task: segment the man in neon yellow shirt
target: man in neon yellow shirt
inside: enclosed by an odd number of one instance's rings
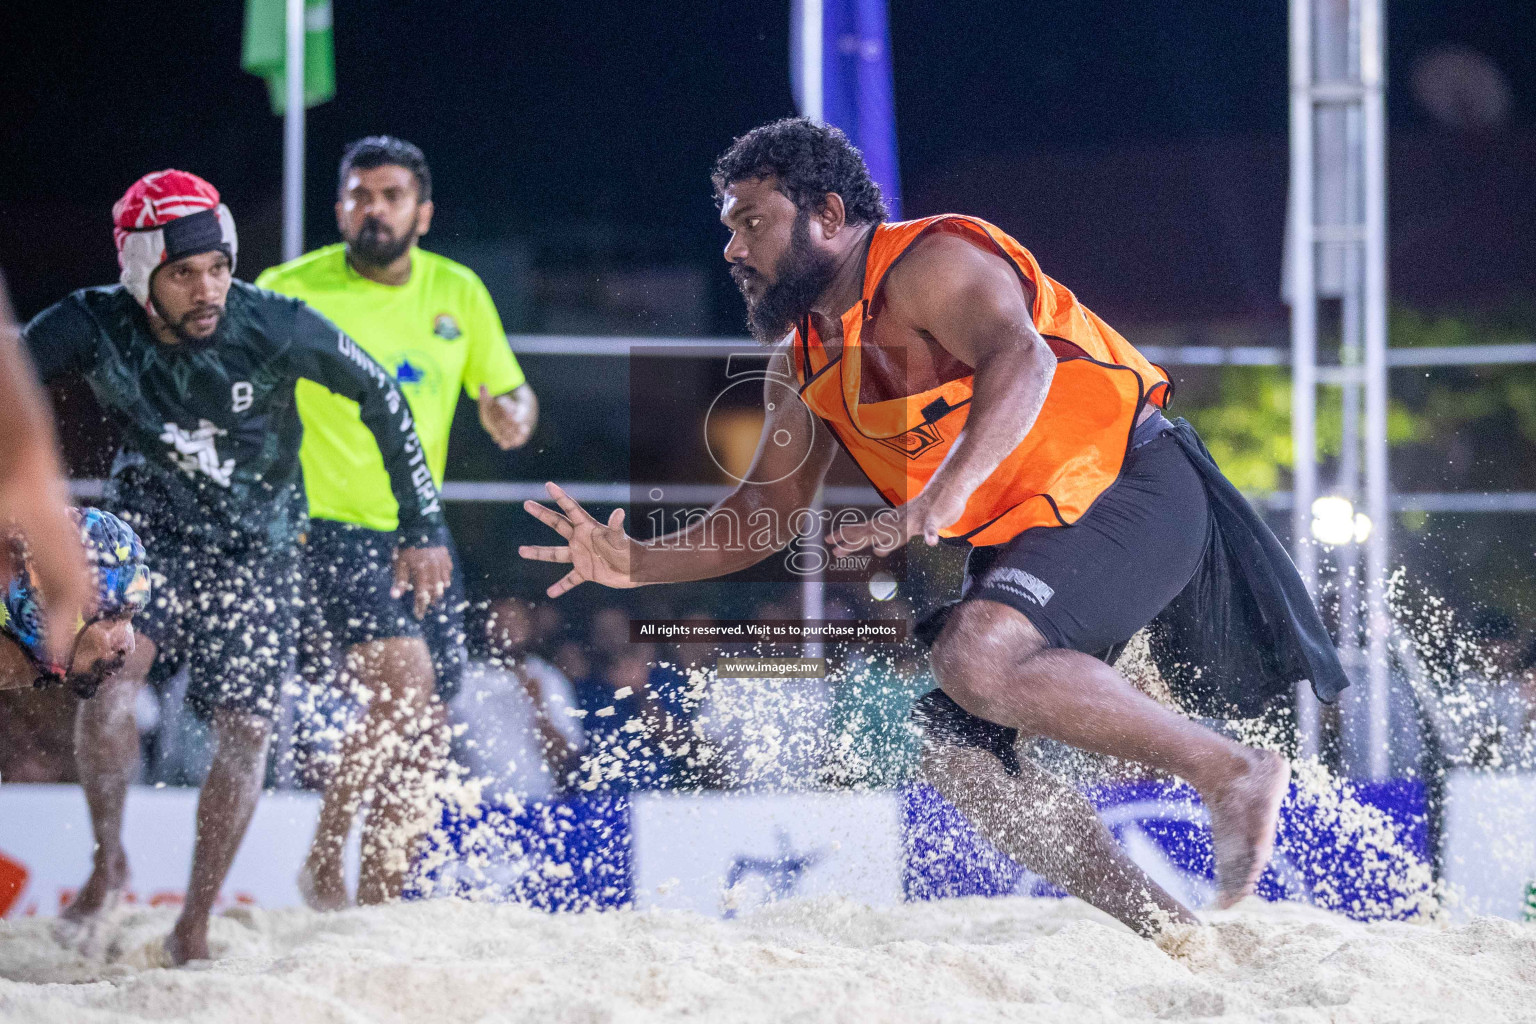
[[[358,902],[377,902],[399,896],[412,846],[423,829],[428,785],[447,749],[442,708],[457,690],[465,659],[462,580],[458,573],[446,593],[416,594],[410,603],[393,583],[391,560],[398,512],[377,444],[360,421],[357,404],[303,381],[295,395],[305,432],[300,452],[311,517],[304,561],[312,595],[325,620],[320,646],[346,649],[346,672],[368,704],[363,727],[345,737],[300,882],[308,903],[321,910],[346,904],[341,852],[365,791],[375,789],[364,829]],[[442,483],[451,425],[461,388],[478,400],[481,424],[503,450],[525,444],[537,420],[537,401],[507,343],[497,311],[483,284],[470,269],[417,247],[433,216],[429,167],[417,146],[388,136],[366,138],[350,145],[342,159],[336,215],[343,241],[262,273],[256,284],[303,299],[335,322],[395,377],[410,406],[431,477]]]

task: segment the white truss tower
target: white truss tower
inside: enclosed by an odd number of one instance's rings
[[[1317,550],[1311,538],[1312,505],[1319,492],[1316,441],[1319,298],[1338,298],[1341,374],[1344,393],[1344,444],[1334,493],[1362,505],[1373,527],[1364,545],[1363,603],[1356,582],[1356,549],[1347,545],[1338,550],[1341,613],[1339,646],[1357,691],[1348,700],[1361,703],[1363,766],[1372,778],[1385,778],[1390,768],[1387,574],[1391,528],[1387,455],[1387,337],[1384,64],[1382,0],[1290,0],[1290,195],[1286,261],[1291,317],[1295,467],[1293,533],[1297,565],[1316,596],[1318,581]],[[1317,752],[1318,707],[1305,687],[1299,699],[1303,752]],[[1361,393],[1364,399],[1362,450]]]

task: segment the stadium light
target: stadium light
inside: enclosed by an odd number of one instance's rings
[[[891,574],[884,572],[877,572],[872,574],[868,582],[869,593],[875,601],[888,601],[896,595],[898,587],[896,579]]]
[[[1312,505],[1311,536],[1319,542],[1329,546],[1364,543],[1369,537],[1373,528],[1372,520],[1363,512],[1357,512],[1350,500],[1341,496],[1325,496],[1315,500]]]

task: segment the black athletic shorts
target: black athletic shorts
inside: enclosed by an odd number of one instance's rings
[[[157,652],[148,680],[160,688],[185,666],[188,672],[187,704],[204,718],[216,710],[237,710],[275,719],[279,709],[281,685],[295,664],[300,583],[293,546],[246,537],[210,539],[180,530],[161,515],[136,514],[131,508],[117,513],[138,532],[145,546],[153,591],[148,607],[135,618],[135,630],[155,643]]]
[[[1141,425],[1118,479],[1073,526],[1031,528],[1005,544],[974,548],[968,558],[960,601],[987,600],[1005,604],[1021,612],[1039,629],[1049,645],[1107,658],[1152,620],[1182,591],[1196,572],[1212,535],[1211,514],[1203,481],[1175,439],[1163,431],[1172,427],[1157,413]],[[924,633],[935,637],[941,622],[925,623]]]
[[[303,571],[313,612],[304,619],[304,657],[309,658],[334,648],[343,651],[361,643],[396,637],[422,637],[426,642],[434,664],[437,694],[446,702],[458,693],[466,660],[464,612],[467,607],[457,553],[448,541],[454,564],[453,578],[446,593],[418,620],[414,614],[414,593],[407,591],[400,599],[390,596],[394,578],[393,559],[398,534],[330,520],[311,519],[303,549]]]

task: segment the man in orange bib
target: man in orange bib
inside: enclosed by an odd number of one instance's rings
[[[752,334],[776,348],[768,378],[796,382],[804,407],[772,401],[748,481],[684,532],[641,544],[624,533],[622,509],[601,525],[551,483],[559,512],[529,501],[524,507],[567,539],[565,547],[523,547],[523,557],[571,564],[571,571],[547,590],[552,598],[587,580],[619,588],[706,578],[746,568],[770,552],[700,542],[717,536],[712,519],[772,509],[782,521],[811,503],[838,446],[846,450],[891,507],[871,521],[834,529],[827,539],[839,555],[867,548],[886,555],[916,537],[971,546],[961,599],[921,625],[941,688],[921,699],[913,713],[926,730],[923,775],[1012,857],[1148,936],[1195,917],[1125,857],[1083,796],[1013,750],[1018,736],[1046,737],[1092,752],[1138,761],[1192,783],[1211,814],[1221,907],[1251,893],[1268,859],[1290,773],[1284,757],[1229,740],[1143,695],[1109,664],[1133,634],[1156,620],[1154,651],[1182,702],[1207,715],[1217,705],[1251,713],[1272,705],[1305,677],[1326,700],[1344,684],[1332,647],[1284,551],[1213,465],[1188,426],[1162,417],[1172,388],[1168,376],[1046,274],[1028,251],[990,223],[956,214],[893,224],[859,154],[837,129],[789,118],[738,138],[714,168],[722,221],[732,234],[724,255],[745,298]],[[1178,664],[1194,660],[1208,671],[1179,674]]]

